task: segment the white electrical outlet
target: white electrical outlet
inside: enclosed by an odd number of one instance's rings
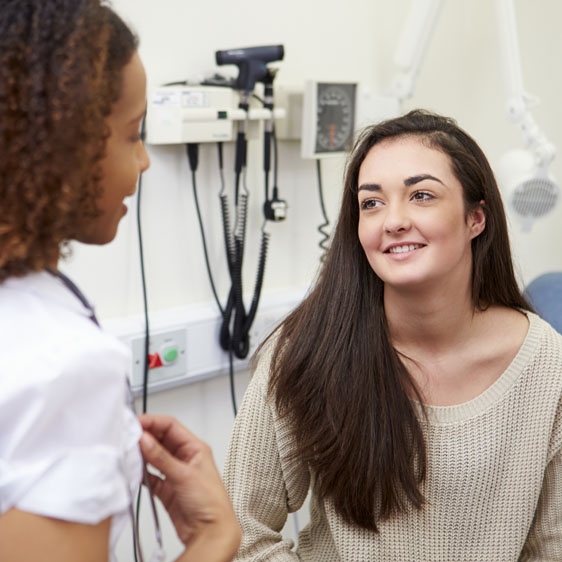
[[[219,334],[222,321],[214,303],[204,303],[151,313],[150,322],[151,337],[149,352],[162,352],[168,344],[177,345],[178,359],[171,364],[149,370],[148,392],[153,392],[187,384],[226,373],[229,368],[229,355],[219,345]],[[305,293],[305,289],[301,288],[263,295],[250,335],[250,353],[245,360],[235,359],[233,365],[235,370],[248,368],[251,356],[259,344],[289,312],[300,303]],[[103,327],[132,348],[133,360],[131,368],[133,392],[138,395],[142,385],[144,346],[144,318],[140,316],[103,320]]]
[[[134,391],[141,388],[143,384],[145,362],[149,362],[148,381],[153,387],[167,385],[176,378],[184,376],[187,371],[187,330],[183,328],[169,331],[151,333],[149,341],[149,356],[145,358],[145,336],[140,336],[132,339],[131,343],[133,363],[131,384]]]

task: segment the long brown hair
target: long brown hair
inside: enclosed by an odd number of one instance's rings
[[[513,270],[505,215],[499,191],[488,161],[476,142],[450,119],[416,109],[406,115],[368,128],[361,133],[348,159],[342,204],[333,239],[315,286],[299,307],[292,312],[276,331],[277,337],[271,363],[270,393],[280,414],[289,420],[296,442],[295,456],[307,463],[315,477],[315,492],[319,497],[331,499],[337,512],[349,523],[377,532],[377,523],[405,509],[408,503],[420,508],[425,500],[419,488],[426,475],[426,449],[418,414],[409,396],[421,398],[414,382],[391,344],[383,304],[383,283],[370,267],[358,238],[359,207],[357,198],[359,169],[369,150],[384,139],[406,135],[419,135],[428,146],[441,150],[450,157],[455,175],[463,187],[466,212],[485,201],[486,228],[472,243],[472,296],[474,307],[484,309],[492,304],[530,310],[518,287]]]
[[[58,259],[62,243],[71,238],[84,218],[97,215],[96,201],[100,193],[100,162],[104,155],[108,130],[106,120],[121,91],[122,69],[131,59],[137,47],[137,39],[120,18],[99,0],[4,0],[0,13],[0,280],[44,269]]]

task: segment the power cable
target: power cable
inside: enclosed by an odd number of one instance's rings
[[[199,201],[196,174],[198,166],[198,154],[199,146],[195,143],[188,143],[187,148],[188,163],[191,171],[192,187],[199,227],[202,241],[203,249],[207,272],[214,298],[224,323],[227,312],[220,302],[216,288],[210,264],[208,249]],[[233,243],[227,233],[229,232],[229,220],[228,209],[226,203],[226,197],[223,192],[225,187],[223,168],[223,160],[222,143],[218,143],[218,151],[221,186],[220,196],[224,227],[226,244],[232,246]],[[234,416],[237,416],[237,406],[235,392],[233,361],[232,349],[229,349],[229,377],[231,397]],[[229,270],[232,266],[230,257],[229,256]],[[229,305],[227,302],[227,310]]]
[[[143,299],[143,306],[145,325],[145,330],[143,362],[142,410],[145,414],[147,410],[148,380],[149,367],[148,363],[150,334],[148,307],[147,287],[146,282],[144,252],[141,222],[142,174],[140,174],[138,182],[137,203],[136,215],[139,244],[139,252]],[[137,545],[136,537],[138,536],[140,513],[140,508],[142,485],[138,490],[134,523],[136,530],[133,530],[133,543],[135,562],[138,562],[138,549],[141,545]],[[146,118],[143,118],[140,135],[143,143],[145,139],[145,132]]]

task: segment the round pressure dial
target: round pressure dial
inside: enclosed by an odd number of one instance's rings
[[[315,153],[330,152],[340,152],[345,150],[347,144],[353,134],[355,117],[355,84],[327,84],[319,83],[317,93],[316,149]]]

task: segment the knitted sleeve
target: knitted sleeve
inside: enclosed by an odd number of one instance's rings
[[[559,367],[562,362],[562,338],[549,327],[548,329],[550,348],[550,355],[553,359],[554,371],[541,372],[543,377],[548,376],[548,380],[552,381],[554,391],[559,398],[556,412],[551,429],[550,442],[545,462],[546,466],[540,495],[531,527],[518,562],[548,562],[562,560],[562,395],[560,386],[555,382],[559,380]]]
[[[229,493],[243,531],[242,543],[235,561],[260,561],[293,562],[299,558],[292,549],[293,542],[282,537],[281,532],[288,515],[301,507],[306,497],[310,481],[308,471],[297,461],[290,458],[291,446],[291,435],[284,423],[277,418],[273,404],[267,398],[268,359],[264,357],[260,361],[248,388],[235,422],[223,475],[226,487]]]
[[[552,562],[562,560],[562,451],[558,451],[547,467],[539,500],[532,525],[520,557],[520,562]]]

